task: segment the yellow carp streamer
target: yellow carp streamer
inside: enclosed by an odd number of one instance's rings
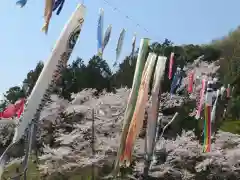
[[[44,22],[45,20],[43,27],[42,26],[42,31],[45,32],[46,35],[48,32],[49,25],[52,15],[53,6],[54,2],[53,0],[45,0],[45,4],[44,15]]]

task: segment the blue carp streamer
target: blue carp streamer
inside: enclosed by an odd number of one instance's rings
[[[171,95],[175,93],[173,92],[177,91],[175,90],[179,88],[182,82],[182,73],[180,68],[178,67],[175,73],[174,77],[172,81],[170,93]]]
[[[97,31],[97,48],[98,56],[101,57],[102,57],[103,49],[102,50],[103,40],[103,20],[104,10],[101,8],[100,7],[99,14],[98,24]]]
[[[53,7],[53,11],[57,10],[56,14],[59,15],[60,14],[64,4],[65,0],[56,0]]]
[[[18,0],[16,3],[16,5],[21,7],[21,8],[25,6],[27,2],[27,0]]]
[[[102,46],[102,50],[103,52],[106,47],[110,39],[112,29],[112,25],[109,25],[105,32]]]
[[[117,65],[117,61],[119,58],[122,48],[125,35],[126,30],[123,28],[120,34],[117,45],[116,52],[116,60],[113,66],[116,66]]]

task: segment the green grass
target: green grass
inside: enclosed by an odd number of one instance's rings
[[[29,164],[27,174],[28,180],[38,180],[42,179],[40,177],[40,172],[38,171],[37,164],[35,163],[33,163],[32,159],[29,159]],[[19,167],[20,172],[23,172],[23,168],[21,164],[19,163],[14,163],[16,164],[9,165],[5,170],[3,174],[3,178],[7,179],[11,179],[9,178],[16,176],[16,168]],[[23,179],[23,176],[20,178]]]
[[[223,131],[232,133],[236,134],[240,134],[240,120],[231,121],[227,120],[229,121],[224,121],[221,126],[220,129]]]

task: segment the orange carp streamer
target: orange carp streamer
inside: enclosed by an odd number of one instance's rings
[[[125,145],[124,153],[122,158],[123,162],[124,160],[126,161],[126,165],[129,166],[131,161],[132,150],[134,146],[134,143],[139,134],[143,124],[145,109],[148,99],[149,86],[153,71],[156,60],[157,57],[155,53],[149,53],[143,72],[140,86],[136,105],[134,113],[131,122],[126,140]]]

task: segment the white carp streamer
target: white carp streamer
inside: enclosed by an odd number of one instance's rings
[[[218,100],[220,94],[220,90],[217,90],[216,97],[213,107],[211,113],[211,122],[214,123],[215,121],[216,115],[216,111]]]
[[[63,68],[66,67],[67,63],[80,34],[84,19],[86,8],[83,4],[79,4],[67,23],[63,29],[59,39],[56,44],[49,59],[46,63],[27,101],[26,107],[24,110],[23,116],[20,118],[19,123],[15,129],[15,133],[12,142],[4,152],[0,159],[0,177],[1,177],[5,164],[8,158],[7,154],[12,147],[21,139],[24,137],[28,130],[29,125],[36,122],[39,118],[40,113],[46,102],[47,98],[50,94],[54,85],[55,85],[56,81],[60,76],[60,74]]]
[[[159,56],[155,70],[153,82],[153,86],[151,96],[151,103],[149,109],[147,125],[147,137],[146,135],[147,140],[146,149],[148,157],[148,161],[151,158],[155,144],[155,139],[157,126],[158,114],[158,108],[159,108],[158,104],[160,99],[160,95],[161,83],[162,83],[165,71],[165,68],[167,57],[163,56]]]

